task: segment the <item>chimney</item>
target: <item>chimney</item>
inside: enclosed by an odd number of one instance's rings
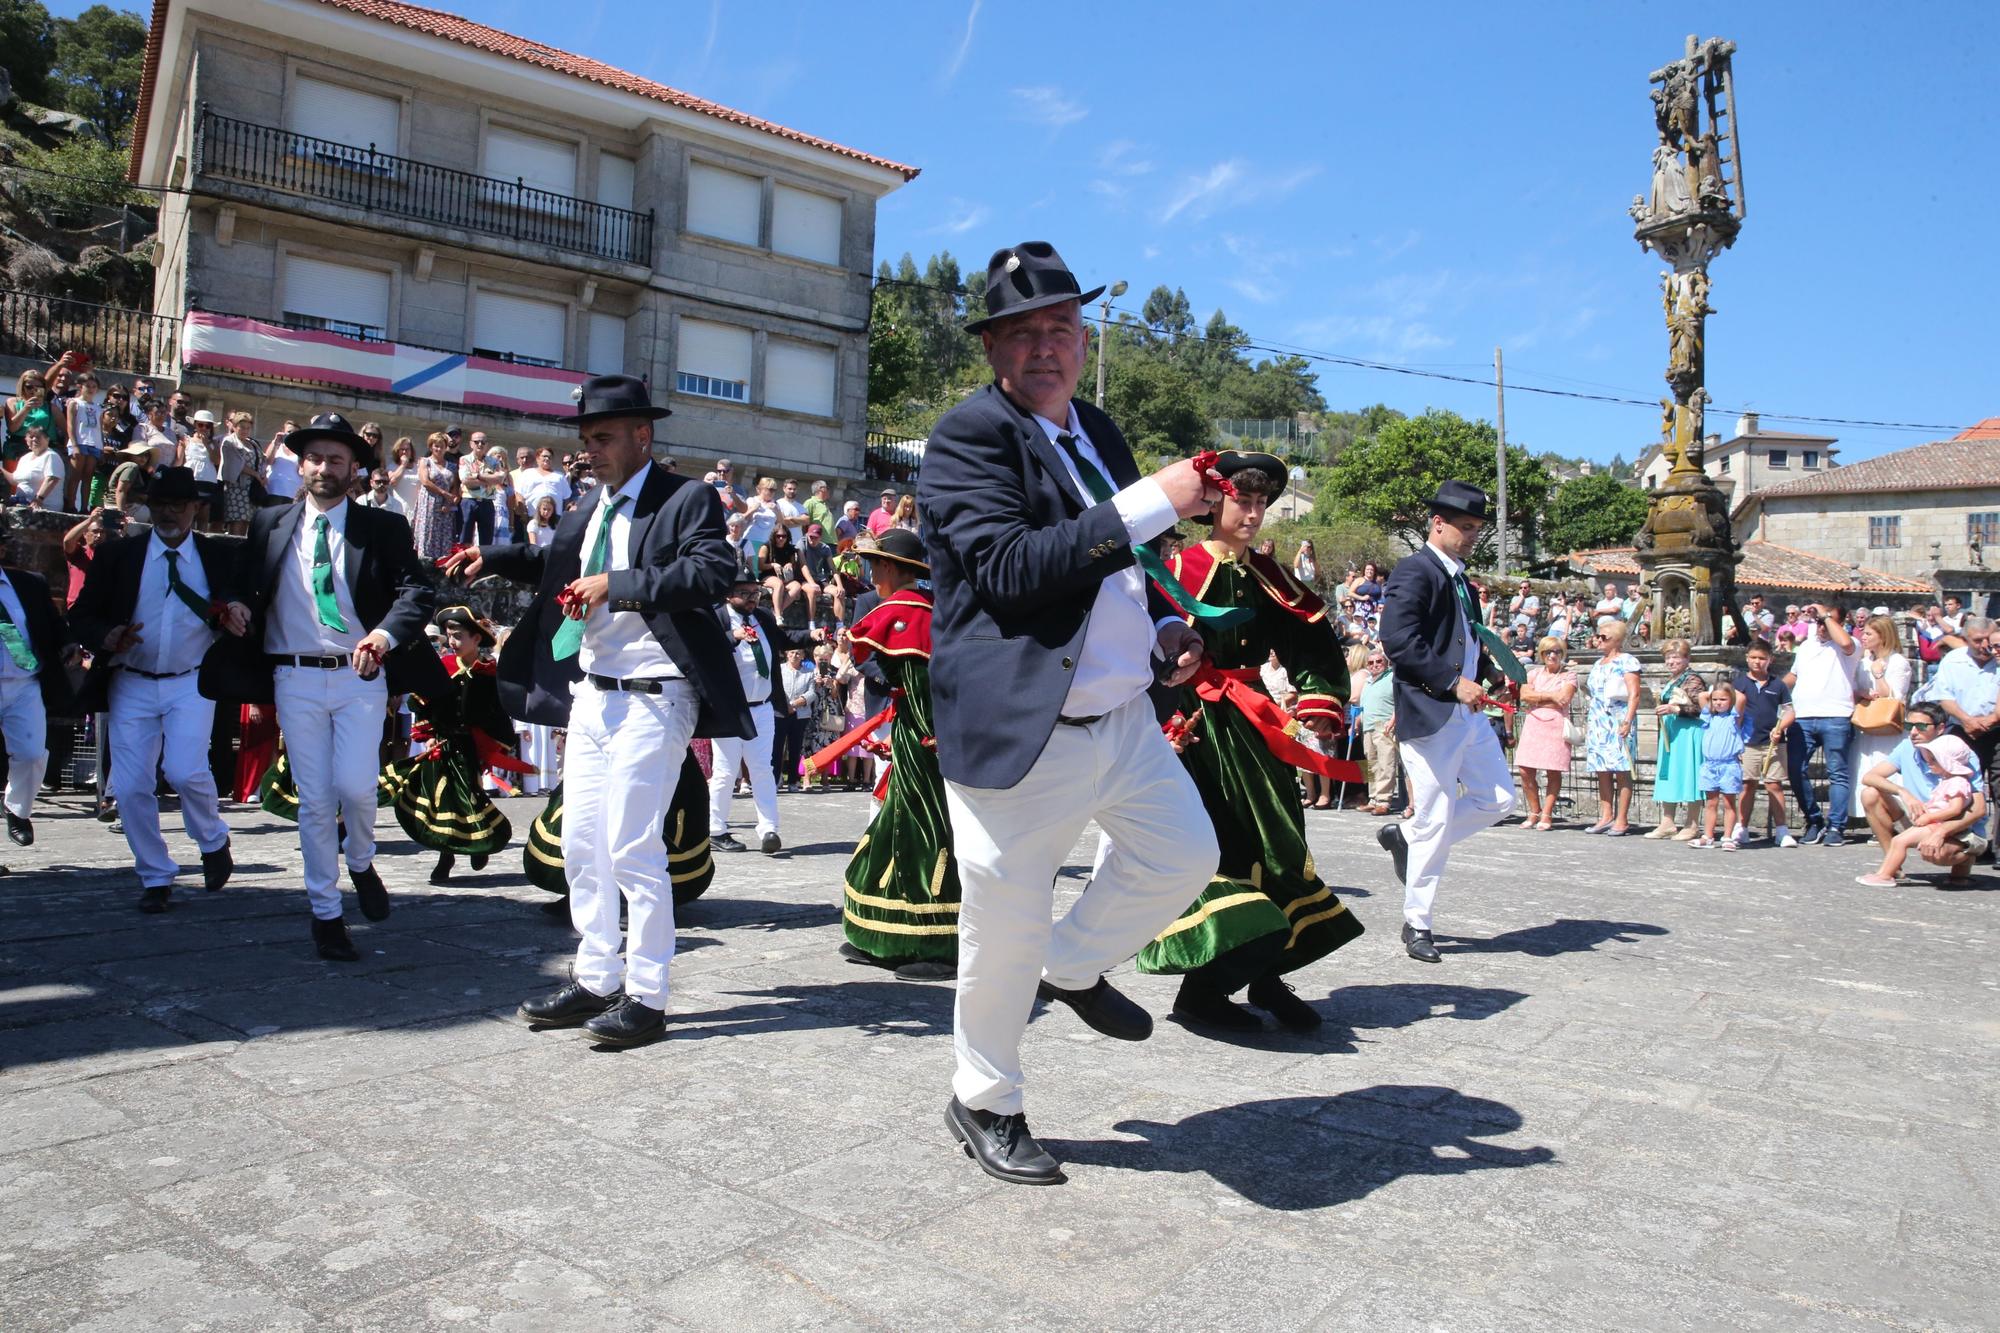
[[[1758,433],[1758,415],[1754,413],[1745,413],[1739,419],[1737,426],[1737,435],[1742,436],[1750,436]]]

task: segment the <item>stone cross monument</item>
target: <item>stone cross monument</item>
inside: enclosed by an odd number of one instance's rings
[[[1702,467],[1705,405],[1705,319],[1710,313],[1708,263],[1735,240],[1744,218],[1744,195],[1731,65],[1735,44],[1715,37],[1702,42],[1690,35],[1683,57],[1650,74],[1656,131],[1650,190],[1631,203],[1637,241],[1671,266],[1661,273],[1663,309],[1670,342],[1665,380],[1672,396],[1661,399],[1663,451],[1672,470],[1650,499],[1648,516],[1635,542],[1652,642],[1679,636],[1702,646],[1722,643],[1725,614],[1741,623],[1735,602],[1734,571],[1741,558],[1731,530],[1728,501]]]

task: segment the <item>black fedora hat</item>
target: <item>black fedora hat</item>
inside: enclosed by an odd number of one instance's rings
[[[1483,522],[1492,520],[1490,499],[1485,491],[1468,483],[1455,480],[1447,480],[1441,484],[1436,494],[1427,504],[1433,512],[1468,515]]]
[[[622,417],[640,417],[655,421],[670,415],[670,409],[653,405],[645,380],[625,375],[603,375],[588,378],[571,393],[579,405],[575,419],[578,423]]]
[[[873,545],[859,546],[859,554],[873,560],[888,560],[915,568],[926,574],[930,572],[922,542],[917,534],[906,529],[891,528],[875,537]]]
[[[1268,492],[1267,498],[1274,500],[1283,493],[1289,479],[1289,471],[1283,461],[1274,455],[1263,452],[1230,450],[1219,455],[1214,471],[1224,478],[1233,478],[1238,472],[1255,471],[1267,474],[1275,488]]]
[[[334,440],[344,444],[352,451],[357,467],[372,468],[377,465],[377,455],[374,448],[342,414],[330,412],[314,416],[305,427],[292,430],[285,443],[296,452],[309,444],[324,440]]]
[[[194,502],[200,499],[191,468],[177,466],[168,466],[158,470],[146,490],[147,502],[151,504]]]
[[[1096,299],[1105,289],[1102,285],[1085,293],[1052,245],[1044,241],[1030,241],[996,251],[988,262],[985,317],[966,323],[966,332],[976,333],[999,319],[1069,301],[1087,302]]]

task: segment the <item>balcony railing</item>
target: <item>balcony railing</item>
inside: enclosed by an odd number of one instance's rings
[[[921,439],[892,435],[884,432],[870,431],[865,435],[863,475],[869,480],[903,482],[914,482],[921,467],[926,442]]]
[[[141,375],[176,375],[180,319],[11,289],[0,289],[0,354],[51,363],[65,349],[87,354],[98,368]]]
[[[195,170],[198,177],[227,181],[347,205],[373,213],[411,219],[627,263],[651,266],[654,216],[538,189],[518,180],[510,182],[407,159],[389,154],[221,116],[204,106],[198,124]]]

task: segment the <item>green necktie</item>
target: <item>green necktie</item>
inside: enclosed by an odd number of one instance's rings
[[[1478,613],[1477,603],[1462,572],[1453,576],[1453,583],[1458,602],[1472,629],[1477,644],[1484,647],[1494,663],[1507,678],[1517,683],[1525,683],[1526,672],[1517,655],[1499,636],[1483,623]]]
[[[39,661],[6,607],[4,601],[0,601],[0,642],[14,663],[24,671],[35,672],[39,667]]]
[[[209,608],[179,576],[177,564],[179,552],[173,549],[166,549],[163,553],[167,563],[167,584],[169,591],[181,600],[200,622],[207,624],[209,620]]]
[[[338,607],[334,591],[334,579],[331,559],[329,538],[330,522],[324,514],[315,519],[316,533],[311,579],[318,621],[321,625],[339,632],[347,632],[348,626]]]
[[[628,497],[617,495],[606,497],[600,508],[601,514],[598,532],[590,554],[583,568],[582,575],[588,577],[602,573],[609,559],[613,522],[616,512]],[[564,622],[557,630],[551,641],[553,658],[558,661],[568,660],[579,652],[584,638],[584,619],[565,618]]]
[[[1185,614],[1218,628],[1227,628],[1250,619],[1254,614],[1253,606],[1218,608],[1202,602],[1185,589],[1160,557],[1146,544],[1134,544],[1132,548],[1136,562],[1166,598]],[[1102,472],[1081,453],[1072,434],[1065,432],[1057,436],[1056,442],[1075,468],[1093,502],[1101,504],[1112,499],[1116,492]]]
[[[769,665],[761,644],[761,637],[753,637],[749,642],[751,647],[754,665],[760,679],[769,679]],[[745,616],[746,623],[756,634],[756,625],[753,617]]]

